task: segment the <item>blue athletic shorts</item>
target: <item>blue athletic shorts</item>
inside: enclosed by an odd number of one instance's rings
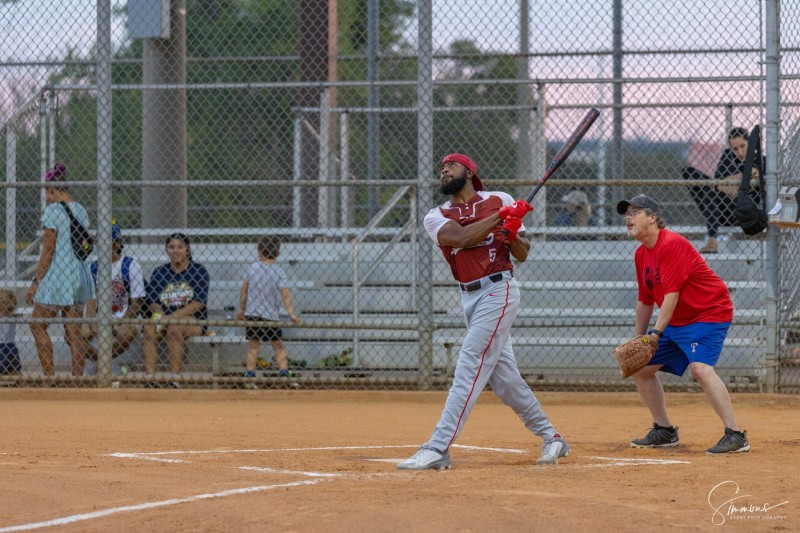
[[[17,374],[21,372],[21,362],[19,352],[17,346],[13,343],[0,343],[0,375],[6,375]]]
[[[659,370],[680,376],[684,374],[690,363],[699,362],[712,366],[716,365],[722,350],[723,344],[731,324],[727,323],[696,323],[683,326],[667,326],[662,337],[659,341],[659,347],[648,365],[663,365]]]

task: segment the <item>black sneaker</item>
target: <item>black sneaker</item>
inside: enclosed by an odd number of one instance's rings
[[[747,452],[750,448],[749,443],[746,437],[746,431],[735,431],[729,428],[725,428],[725,434],[716,445],[706,450],[706,453],[712,455],[728,453],[734,453]]]
[[[669,447],[677,446],[679,442],[677,427],[666,427],[660,426],[654,422],[653,427],[645,437],[631,441],[631,447],[636,448],[646,448]]]

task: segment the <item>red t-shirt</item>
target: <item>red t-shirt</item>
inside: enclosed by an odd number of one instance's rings
[[[449,263],[454,278],[459,282],[467,283],[498,272],[514,269],[510,259],[509,241],[502,231],[501,223],[497,225],[485,240],[474,246],[464,249],[441,245],[437,237],[439,230],[452,219],[463,227],[497,213],[502,206],[512,204],[515,200],[505,192],[493,192],[479,191],[465,204],[455,204],[448,202],[429,211],[424,220],[425,229],[429,235],[440,248],[445,259]],[[518,231],[526,231],[524,225]]]
[[[665,229],[661,229],[655,246],[651,249],[642,244],[635,253],[635,261],[638,285],[638,300],[647,305],[657,304],[660,308],[666,294],[679,292],[679,299],[669,324],[676,327],[699,322],[717,323],[731,322],[733,317],[733,306],[727,286],[721,278],[713,272],[700,254],[690,242],[678,233]]]

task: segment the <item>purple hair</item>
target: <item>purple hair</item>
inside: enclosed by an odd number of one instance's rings
[[[66,181],[67,173],[67,168],[63,163],[57,162],[51,170],[46,173],[44,177],[44,181],[49,182],[54,182],[52,181],[61,182]]]

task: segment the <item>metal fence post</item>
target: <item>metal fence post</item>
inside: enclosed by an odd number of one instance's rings
[[[777,190],[779,184],[780,154],[780,29],[779,8],[780,0],[766,0],[766,52],[765,56],[766,76],[766,151],[768,155],[766,163],[766,200],[768,209],[775,204],[778,196]],[[765,296],[766,310],[766,344],[765,357],[766,369],[765,384],[767,393],[777,392],[778,352],[778,308],[780,296],[780,261],[779,228],[771,224],[767,232],[765,267],[766,292]]]
[[[302,120],[300,112],[296,111],[293,123],[293,181],[302,180]],[[295,185],[292,189],[292,225],[295,229],[301,227],[302,223],[301,211],[302,207],[301,187]]]
[[[98,229],[96,250],[98,259],[97,292],[98,348],[98,384],[102,387],[110,387],[112,374],[113,318],[111,298],[101,296],[111,294],[111,236],[112,202],[111,186],[112,174],[112,110],[111,65],[112,54],[111,37],[111,11],[110,0],[97,0],[97,60],[96,64],[97,102],[97,215],[96,225]]]
[[[319,180],[321,184],[318,191],[318,223],[319,227],[327,227],[329,220],[329,191],[325,183],[331,179],[330,174],[330,121],[331,115],[329,101],[329,88],[324,88],[320,91],[319,144]]]
[[[16,231],[17,227],[16,220],[16,197],[17,189],[13,186],[16,182],[16,135],[11,124],[8,124],[6,131],[6,182],[9,186],[5,191],[5,204],[6,208],[5,221],[5,260],[4,279],[9,280],[15,279],[16,275]]]
[[[417,165],[419,185],[417,191],[419,200],[417,206],[420,256],[419,257],[419,281],[417,293],[418,310],[419,354],[419,389],[424,390],[431,389],[433,381],[433,280],[432,264],[433,246],[423,227],[423,218],[432,206],[433,197],[430,185],[431,173],[434,166],[432,155],[433,145],[433,96],[432,73],[432,11],[431,0],[422,0],[418,5],[418,81],[417,98],[418,106],[417,121],[418,129],[417,136],[418,158]]]

